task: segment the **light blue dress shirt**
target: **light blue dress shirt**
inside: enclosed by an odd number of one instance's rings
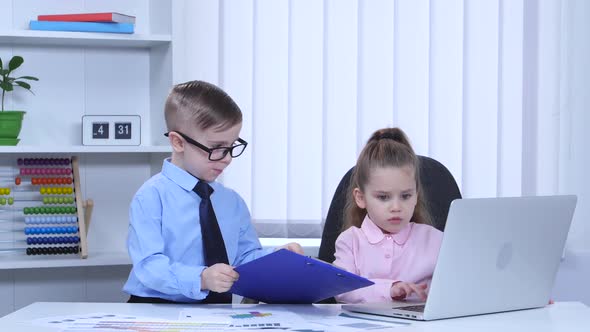
[[[192,191],[198,180],[188,172],[176,166],[167,159],[163,163],[162,171],[151,178],[139,189],[130,205],[130,222],[127,243],[129,254],[133,264],[133,268],[123,290],[130,294],[143,297],[156,297],[178,302],[200,302],[208,295],[208,291],[201,291],[201,274],[205,267],[199,216],[200,197]],[[237,266],[270,253],[273,249],[263,250],[251,221],[248,209],[242,198],[234,191],[217,182],[209,183],[214,190],[211,199],[224,241],[230,265]]]

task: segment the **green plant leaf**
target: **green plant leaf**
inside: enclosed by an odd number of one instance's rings
[[[31,87],[30,84],[27,83],[22,81],[15,81],[15,84],[19,85],[19,86],[24,88],[28,90],[30,90]]]
[[[15,79],[24,79],[38,81],[39,79],[35,77],[29,76],[22,76]]]
[[[24,61],[24,59],[20,56],[13,56],[9,63],[9,69],[12,71],[19,67]]]
[[[8,91],[13,91],[13,85],[9,83],[4,81],[0,81],[0,86],[3,90]]]
[[[9,60],[8,68],[4,68],[0,58],[0,88],[2,91],[1,96],[2,104],[1,110],[4,111],[4,101],[5,93],[12,91],[18,86],[34,94],[29,83],[22,81],[25,80],[34,81],[38,81],[38,78],[32,76],[28,76],[14,77],[9,76],[12,72],[14,70],[20,67],[24,63],[24,59],[20,56],[14,56]]]

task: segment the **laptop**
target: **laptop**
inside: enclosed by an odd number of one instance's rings
[[[425,303],[404,302],[372,304],[345,304],[341,308],[354,312],[418,320],[432,320],[542,307],[548,304],[577,201],[576,195],[552,196],[458,199],[451,203],[439,256]]]

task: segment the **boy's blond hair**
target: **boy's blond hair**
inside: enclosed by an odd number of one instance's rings
[[[239,107],[228,94],[218,87],[210,83],[195,80],[175,85],[168,96],[165,105],[165,119],[168,131],[184,131],[196,128],[200,130],[206,130],[210,128],[215,128],[221,130],[230,128],[242,122],[242,114]]]

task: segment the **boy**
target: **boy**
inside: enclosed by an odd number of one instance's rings
[[[172,147],[172,156],[163,162],[162,171],[151,178],[138,190],[130,206],[130,223],[127,245],[133,268],[123,290],[131,295],[128,302],[167,303],[231,303],[231,295],[228,291],[239,276],[232,268],[267,254],[272,250],[263,250],[252,225],[246,204],[237,193],[214,181],[230,163],[232,159],[241,155],[248,143],[239,137],[242,124],[242,114],[236,103],[222,90],[216,86],[202,81],[191,81],[174,86],[166,101],[165,118],[168,131],[167,136]],[[282,247],[303,254],[301,246],[296,243],[290,243]]]

